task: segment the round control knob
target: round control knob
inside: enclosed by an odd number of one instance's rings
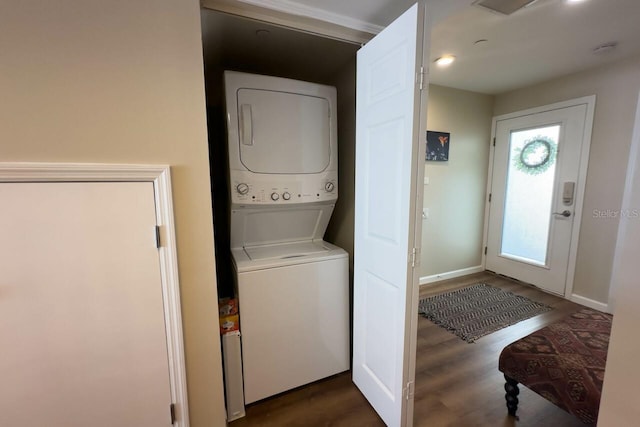
[[[290,200],[291,196],[292,195],[288,192],[284,192],[282,195],[283,199],[286,200]]]
[[[271,194],[271,198],[273,201],[277,201],[279,198],[279,194],[275,192]]]
[[[333,182],[327,182],[325,185],[325,190],[328,192],[332,192],[335,188],[335,186]]]
[[[244,183],[239,183],[236,188],[239,194],[244,195],[245,195],[249,192],[249,188],[248,184]]]

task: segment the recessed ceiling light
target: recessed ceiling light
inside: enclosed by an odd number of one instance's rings
[[[586,0],[565,0],[569,3],[579,3],[584,1]]]
[[[449,65],[455,61],[456,57],[452,55],[444,55],[435,60],[435,63],[439,66],[443,67]]]

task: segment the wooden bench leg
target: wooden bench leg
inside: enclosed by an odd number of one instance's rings
[[[519,395],[519,390],[517,381],[511,378],[506,375],[504,375],[506,382],[504,387],[506,392],[505,396],[506,402],[507,407],[509,415],[517,418],[516,413],[519,401],[517,396]]]

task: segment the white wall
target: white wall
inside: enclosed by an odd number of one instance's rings
[[[620,210],[638,91],[640,87],[640,58],[634,58],[560,78],[541,84],[496,96],[494,116],[593,94],[597,97],[583,214],[577,258],[574,286],[574,294],[607,304],[610,279],[619,218],[604,218],[595,211]]]
[[[493,102],[492,96],[434,85],[429,85],[427,129],[435,131],[451,132],[449,161],[443,162],[425,161],[425,177],[429,177],[429,184],[424,186],[424,207],[429,209],[429,217],[423,220],[422,237],[421,277],[431,276],[481,265],[485,198]]]
[[[615,307],[611,341],[609,349],[598,425],[605,427],[612,426],[628,426],[637,425],[640,417],[640,408],[638,396],[638,384],[640,384],[640,373],[636,361],[640,352],[640,340],[638,340],[638,325],[640,325],[640,288],[637,281],[640,276],[640,265],[637,258],[640,253],[640,103],[639,101],[636,119],[636,126],[624,199],[622,209],[627,214],[621,219],[612,284],[614,291]]]
[[[217,296],[214,263],[213,236],[205,112],[199,6],[198,0],[116,0],[107,2],[95,0],[32,0],[28,1],[2,1],[0,13],[0,161],[90,162],[101,163],[156,163],[172,165],[172,174],[190,411],[192,427],[209,427],[225,425],[217,311]]]

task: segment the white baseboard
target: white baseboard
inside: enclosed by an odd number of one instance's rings
[[[481,272],[485,270],[483,266],[479,265],[480,266],[471,267],[453,271],[438,274],[429,276],[425,276],[420,278],[420,285],[428,284],[450,279]]]
[[[610,313],[608,304],[593,300],[576,294],[572,294],[570,298],[571,301],[602,312]]]

